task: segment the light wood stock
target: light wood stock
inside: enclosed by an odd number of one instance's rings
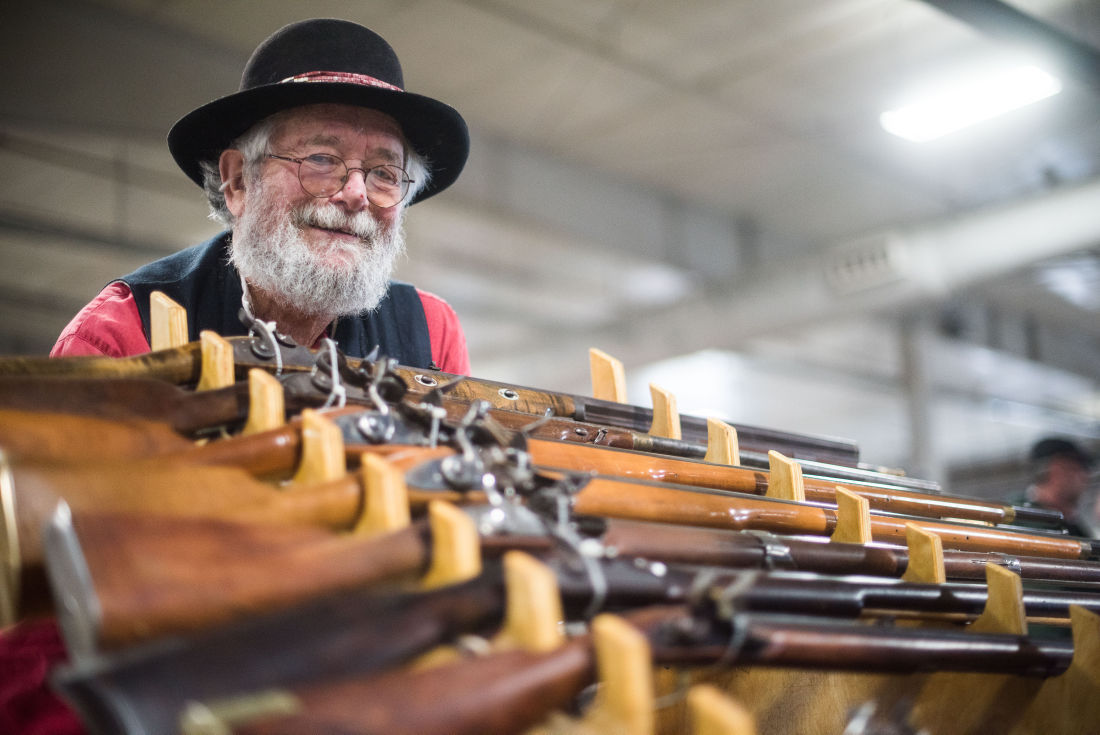
[[[664,482],[761,495],[767,493],[769,476],[767,471],[704,462],[589,446],[582,447],[540,440],[529,440],[528,448],[537,465],[580,471],[590,471],[612,476]],[[880,487],[803,477],[803,485],[807,500],[836,504],[836,485],[867,499],[872,509],[907,515],[940,518],[958,518],[993,524],[1009,522],[1009,509],[1002,504],[970,499],[914,492],[892,487]]]
[[[743,530],[765,530],[773,533],[829,536],[836,526],[836,510],[805,505],[760,499],[734,498],[716,494],[594,477],[574,498],[573,508],[576,513]],[[973,551],[1031,555],[1067,559],[1081,559],[1092,550],[1075,539],[1014,532],[989,527],[909,520],[922,528],[939,534],[945,548]],[[873,540],[897,544],[904,541],[906,520],[871,515]]]

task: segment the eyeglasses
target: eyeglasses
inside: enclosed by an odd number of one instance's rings
[[[402,168],[391,164],[383,164],[368,168],[362,167],[348,167],[341,157],[324,153],[315,153],[303,158],[296,158],[272,154],[267,157],[298,164],[298,178],[303,189],[312,196],[320,198],[333,196],[343,189],[351,172],[357,170],[363,173],[367,199],[372,204],[381,208],[393,207],[404,199],[413,181]]]

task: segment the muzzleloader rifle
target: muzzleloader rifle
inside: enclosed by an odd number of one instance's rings
[[[299,459],[294,430],[277,430],[271,450],[257,451],[262,434],[240,440],[249,451],[234,451],[232,439],[177,453],[178,461],[151,460],[74,468],[68,465],[0,464],[5,482],[0,487],[0,517],[6,530],[11,597],[28,601],[38,599],[41,556],[40,529],[60,497],[79,511],[150,512],[349,528],[363,505],[360,478],[350,476],[313,487],[306,485],[280,492],[231,466],[194,466],[242,460],[252,470],[289,470]],[[532,472],[531,463],[561,465],[568,457],[563,444],[530,440],[527,453],[494,445],[477,450],[466,435],[474,426],[434,427],[433,438],[451,432],[451,440],[466,446],[460,453],[445,447],[407,448],[400,445],[352,445],[354,458],[362,451],[388,453],[407,472],[405,480],[421,503],[437,497],[464,502],[467,490],[478,491],[485,478],[498,472],[500,485],[544,503],[567,503],[578,513],[777,533],[830,535],[836,523],[835,499],[830,507],[784,502],[733,492],[618,481],[605,477],[575,476],[568,482],[545,481]],[[939,532],[946,548],[1082,559],[1092,553],[1091,542],[1008,529],[920,520],[924,527]],[[680,480],[689,470],[699,482],[741,477],[756,492],[768,479],[760,472],[700,463],[680,462],[681,475],[674,475],[671,462],[654,464],[658,476]],[[923,503],[961,517],[972,511],[969,503],[937,496],[923,498],[902,492],[873,491],[893,508],[908,502],[913,512],[927,512]],[[579,470],[607,470],[630,453],[588,446],[570,446],[572,467]],[[879,541],[905,542],[905,519],[877,514],[870,517],[871,531]],[[349,414],[334,416],[346,432],[363,439],[363,417]],[[401,433],[401,438],[424,439],[413,430]],[[832,498],[828,483],[815,486]]]
[[[3,461],[0,512],[6,537],[8,581],[12,599],[34,600],[33,594],[20,592],[25,586],[34,591],[35,570],[41,560],[39,529],[58,498],[65,498],[78,509],[171,513],[348,527],[362,508],[362,488],[358,478],[349,477],[312,488],[307,485],[282,494],[232,468],[174,466],[169,463],[130,462],[113,467],[94,466],[82,472],[69,467],[15,467]],[[422,504],[433,498],[465,502],[471,494],[476,499],[487,478],[532,502],[569,505],[577,513],[776,533],[830,535],[838,519],[832,508],[765,499],[729,492],[615,480],[603,477],[575,476],[564,482],[539,477],[531,470],[531,455],[493,444],[477,452],[467,437],[462,452],[439,447],[400,452],[401,448],[386,444],[377,450],[390,454],[403,468],[416,467],[405,475],[413,500]],[[916,523],[941,535],[945,548],[1074,559],[1087,557],[1094,551],[1091,542],[1058,536],[1016,532],[1008,529],[920,520]],[[870,530],[877,541],[904,542],[906,520],[877,514],[870,516]],[[226,444],[217,443],[194,452],[217,451]],[[608,451],[589,447],[573,447],[576,452]],[[458,441],[469,427],[458,427],[453,437]]]
[[[291,608],[254,615],[248,619],[185,638],[170,638],[107,656],[86,652],[79,636],[74,644],[77,664],[61,676],[58,683],[95,732],[131,734],[170,731],[188,701],[219,699],[276,686],[284,687],[380,671],[463,633],[482,633],[500,624],[505,612],[505,594],[497,565],[491,562],[477,578],[433,592],[403,594],[387,588],[368,587],[317,597]],[[625,556],[600,560],[595,570],[576,558],[576,547],[560,546],[543,558],[557,579],[567,619],[588,618],[602,610],[619,610],[676,601],[752,613],[765,611],[843,617],[898,613],[976,616],[986,601],[983,588],[972,585],[925,585],[858,579],[823,579],[797,575],[644,564]],[[1023,597],[1029,615],[1067,617],[1070,603],[1100,609],[1099,596],[1038,593]],[[696,638],[709,644],[714,634],[700,637],[698,624],[693,625]]]
[[[163,422],[182,435],[195,436],[225,427],[233,429],[243,424],[248,412],[248,387],[244,381],[223,389],[193,391],[152,379],[41,378],[0,376],[0,411],[11,417],[0,425],[0,447],[16,441],[23,454],[35,453],[34,436],[51,439],[47,422],[32,422],[33,413],[73,414],[124,421]],[[487,412],[492,419],[509,430],[524,431],[534,438],[584,443],[641,451],[653,454],[702,459],[707,448],[699,443],[665,438],[630,429],[551,416],[536,417],[526,413],[496,407]],[[807,474],[847,481],[890,485],[930,494],[938,489],[936,483],[863,469],[794,458]],[[296,372],[279,377],[290,414],[331,403],[331,382],[325,375]],[[428,400],[446,412],[448,419],[457,421],[468,411],[471,403],[449,397],[439,390],[410,396],[409,401]],[[341,400],[349,406],[374,406],[378,398],[372,397],[365,385],[344,384]],[[763,469],[769,466],[768,454],[745,449],[741,454],[742,465]],[[398,401],[409,392],[403,382],[390,391],[390,402]],[[1059,518],[1052,514],[1034,513],[1036,520],[1057,523]],[[77,459],[96,454],[79,449],[69,451]],[[48,457],[49,443],[35,454]],[[782,451],[783,443],[767,448]],[[128,446],[120,437],[119,447]],[[75,420],[67,421],[76,430]],[[16,421],[18,414],[27,418]]]
[[[540,466],[764,495],[769,489],[769,474],[765,471],[607,448],[597,445],[581,448],[573,446],[589,436],[598,441],[608,434],[591,427],[579,428],[572,420],[546,418],[537,422],[524,421],[526,415],[483,408],[480,419],[531,436],[526,448]],[[915,491],[891,484],[891,477],[876,473],[871,480],[853,481],[834,476],[807,474],[803,483],[808,500],[834,505],[837,485],[866,498],[875,511],[934,518],[951,518],[1000,525],[1023,521],[1057,522],[1060,514],[988,501],[947,496]],[[15,454],[59,461],[74,453],[81,460],[111,445],[110,438],[117,435],[118,455],[132,458],[138,448],[149,449],[155,443],[138,433],[150,423],[120,423],[118,427],[90,418],[84,431],[75,416],[54,423],[54,415],[37,418],[35,413],[0,411],[0,447],[16,446]],[[293,425],[257,436],[214,443],[193,451],[182,451],[182,442],[164,441],[164,450],[151,452],[158,456],[175,451],[176,457],[160,457],[164,460],[179,459],[191,464],[234,464],[261,475],[276,471],[291,472],[297,460],[300,433]],[[434,444],[441,424],[423,406],[413,407],[398,403],[381,414],[346,409],[331,415],[342,431],[347,449],[353,461],[362,449],[383,443]],[[442,408],[448,421],[461,420],[471,412],[468,406],[447,401]],[[80,438],[97,431],[85,447]],[[58,451],[59,442],[79,450]]]
[[[603,615],[593,623],[593,633],[577,636],[548,652],[504,651],[429,668],[399,668],[375,674],[271,689],[249,696],[207,700],[183,713],[184,730],[205,720],[237,735],[280,735],[305,732],[338,735],[373,732],[430,734],[519,733],[540,721],[553,711],[566,708],[597,676],[593,639],[613,624]],[[814,618],[713,610],[708,607],[657,606],[624,613],[620,619],[635,627],[648,642],[653,662],[666,666],[723,668],[759,665],[886,673],[949,671],[991,672],[1043,677],[1066,671],[1074,651],[1068,642],[1030,639],[1025,636],[963,633],[942,630],[853,625]],[[93,718],[101,715],[99,690],[77,680],[78,697]],[[129,735],[146,731],[121,731]]]
[[[415,397],[427,393],[446,383],[451,397],[467,402],[485,400],[495,407],[541,416],[548,411],[559,417],[647,432],[652,427],[652,409],[561,393],[397,365],[394,369]],[[184,385],[196,383],[200,378],[202,358],[200,343],[194,342],[183,346],[127,358],[74,357],[60,358],[0,358],[0,376],[150,378]],[[280,335],[268,333],[226,337],[232,347],[235,368],[240,379],[254,366],[280,374],[294,372],[336,375],[342,382],[352,385],[361,384],[372,371],[373,360],[347,358],[335,350],[311,351]],[[736,424],[742,449],[763,453],[774,449],[794,458],[857,467],[859,460],[858,448],[851,442]],[[705,446],[707,435],[706,419],[681,415],[682,436],[690,443]]]
[[[223,520],[145,515],[80,514],[50,524],[44,546],[56,598],[68,601],[58,614],[80,650],[107,649],[144,638],[206,627],[315,596],[423,573],[430,555],[430,539],[421,523],[375,538],[332,534],[313,528],[264,526]],[[522,507],[470,508],[482,530],[481,550],[491,556],[516,548],[544,555],[553,553],[555,539],[568,538],[591,559],[642,557],[665,563],[713,563],[765,565],[776,562],[775,548],[781,541],[702,530],[607,521],[599,537],[581,537],[572,525],[532,520]],[[836,571],[857,566],[860,559],[872,561],[860,571],[887,571],[899,561],[897,551],[850,545],[825,545],[792,541],[783,556],[806,569]],[[1032,599],[1037,616],[1057,605],[1090,598],[1090,592]],[[983,556],[958,557],[952,562],[973,567]],[[932,600],[912,591],[912,603],[935,606]],[[976,604],[977,598],[962,596],[952,605]],[[952,614],[966,614],[971,608],[948,608]],[[987,559],[1008,564],[1004,557],[992,556]],[[890,588],[901,595],[911,588]],[[1088,568],[1095,579],[1098,564]],[[843,603],[853,610],[851,598]]]

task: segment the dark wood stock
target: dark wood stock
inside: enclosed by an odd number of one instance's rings
[[[219,623],[296,603],[320,595],[383,581],[415,577],[423,572],[429,553],[425,527],[419,524],[376,538],[336,535],[312,528],[271,526],[204,519],[149,516],[82,515],[73,515],[74,528],[95,590],[100,614],[97,645],[107,648],[168,633],[206,628]]]
[[[324,735],[372,732],[415,735],[474,735],[519,733],[534,725],[552,711],[566,707],[580,691],[595,679],[594,659],[588,638],[577,638],[548,653],[510,651],[419,671],[396,671],[363,680],[353,680],[304,688],[294,692],[302,710],[301,714],[261,719],[232,728],[235,735],[296,735],[307,732]]]
[[[484,634],[498,629],[504,610],[504,587],[498,565],[488,565],[482,575],[473,580],[433,591],[408,593],[372,587],[325,596],[289,608],[260,615],[194,635],[129,648],[120,656],[95,656],[83,659],[54,678],[54,685],[77,710],[92,733],[112,734],[177,732],[181,712],[188,702],[218,699],[242,693],[378,672],[404,663],[435,646],[446,644],[463,634]],[[262,657],[263,665],[252,664]]]
[[[246,420],[249,404],[248,384],[242,382],[222,389],[198,391],[184,389],[170,383],[147,378],[105,379],[70,377],[0,377],[0,407],[25,411],[77,414],[105,419],[161,421],[180,434],[192,435],[206,428],[238,424]]]

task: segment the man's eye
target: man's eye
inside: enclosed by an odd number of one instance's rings
[[[398,183],[399,179],[397,172],[389,167],[383,166],[372,169],[372,175],[382,183],[389,185],[395,185]]]
[[[337,159],[331,155],[317,153],[319,154],[313,154],[303,159],[310,164],[319,168],[331,168],[337,165]]]

